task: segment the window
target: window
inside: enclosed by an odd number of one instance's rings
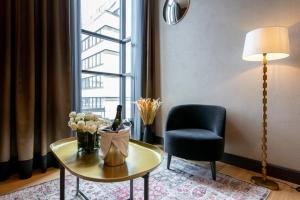
[[[84,112],[92,112],[112,120],[115,116],[116,109],[118,104],[123,105],[122,118],[132,119],[133,111],[132,101],[134,88],[133,83],[134,78],[131,63],[131,0],[81,0],[81,110]]]
[[[110,35],[112,37],[117,38],[119,33],[119,29],[113,27],[108,25],[103,25],[101,28],[96,31],[95,32],[99,34],[105,35]],[[82,50],[84,51],[88,49],[93,47],[103,41],[101,38],[93,37],[87,37],[83,40],[82,41]]]
[[[103,107],[103,101],[104,99],[100,97],[83,97],[82,100],[82,108],[81,108],[83,112],[96,112],[100,115],[104,117],[105,117],[105,107]]]
[[[90,89],[99,88],[103,88],[103,82],[101,78],[101,75],[89,75],[91,76],[83,77],[82,80],[82,89]]]

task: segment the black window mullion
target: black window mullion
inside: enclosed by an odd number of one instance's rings
[[[125,39],[126,35],[126,1],[122,0],[120,0],[120,36],[121,40]],[[124,119],[126,115],[126,77],[122,76],[120,82],[120,91],[121,103],[123,106],[122,118]],[[120,60],[120,71],[123,75],[126,71],[126,43],[122,42],[120,44],[120,52],[119,56]]]
[[[108,36],[104,35],[100,33],[90,31],[83,29],[81,29],[81,33],[87,35],[97,38],[102,39],[117,43],[124,44],[131,41],[131,37],[127,38],[126,37],[126,32],[124,36],[125,37],[120,37],[123,39],[118,39]],[[126,21],[124,21],[124,24],[126,24]],[[87,50],[89,48],[88,46]],[[120,17],[121,19],[121,14]],[[89,41],[88,39],[87,42]],[[121,1],[123,0],[119,0]],[[125,5],[125,2],[124,3]],[[120,31],[121,33],[121,30]]]
[[[115,77],[130,76],[130,74],[117,74],[115,73],[101,72],[89,70],[83,70],[80,72],[87,74],[102,75],[110,76]]]
[[[103,35],[99,33],[94,32],[83,29],[81,29],[82,34],[88,35],[93,37],[102,39],[117,43],[124,43],[124,41],[122,41],[122,40],[111,37],[104,35]]]

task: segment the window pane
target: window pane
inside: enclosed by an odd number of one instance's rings
[[[86,89],[101,88],[103,84],[101,79],[101,75],[93,75],[84,73],[82,76],[82,85],[81,83],[82,89]]]
[[[132,14],[132,0],[126,0],[126,38],[131,37],[131,30]]]
[[[116,111],[117,105],[120,104],[120,78],[116,77],[101,75],[101,76],[84,73],[82,73],[82,111],[85,112],[93,112],[97,114],[110,119],[114,119]],[[86,79],[90,88],[84,88],[83,86]],[[100,85],[102,87],[96,87]]]
[[[82,63],[82,69],[84,70],[88,70],[101,72],[116,73],[120,73],[119,60],[119,52],[120,44],[118,43],[113,42],[105,40],[99,40],[102,42],[97,43],[96,42],[94,46],[90,46],[88,49],[84,50],[83,45],[84,40],[88,38],[93,38],[95,37],[84,35],[86,34],[82,34],[82,51],[81,55]]]
[[[120,16],[120,0],[81,0],[81,18],[82,26],[81,24],[82,29],[88,30],[89,31],[101,33],[101,34],[116,38],[119,38]]]
[[[83,112],[93,112],[106,118],[114,119],[116,111],[117,105],[121,103],[125,98],[124,113],[126,118],[132,119],[134,105],[132,104],[133,96],[133,77],[126,77],[125,82],[121,83],[121,77],[102,74],[91,74],[87,71],[110,73],[118,74],[123,73],[133,73],[131,58],[131,42],[126,43],[125,50],[120,52],[120,48],[121,46],[119,42],[114,42],[101,38],[87,35],[82,33],[81,36],[81,69],[86,71],[81,75],[82,81],[82,100],[81,104]],[[125,33],[125,38],[131,37],[131,24],[132,0],[81,0],[81,28],[93,32],[108,36],[114,38],[120,39],[120,28],[122,27],[119,22],[125,23],[126,32]],[[126,10],[126,19],[120,19],[120,2],[124,2],[125,6],[121,8]],[[121,67],[120,58],[124,58],[125,61]],[[120,97],[120,93],[125,96]],[[120,87],[123,83],[126,85]]]
[[[131,73],[132,71],[132,49],[131,42],[127,43],[126,44],[126,73]]]
[[[132,77],[126,77],[126,86],[125,84],[126,89],[125,93],[126,97],[126,110],[125,117],[126,119],[130,119],[133,118],[132,110],[134,105],[133,104],[132,83],[133,82]]]

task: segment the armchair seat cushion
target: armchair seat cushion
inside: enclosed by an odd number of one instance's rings
[[[187,159],[196,160],[203,160],[209,161],[218,160],[222,157],[224,146],[224,139],[213,132],[209,130],[203,129],[178,129],[176,130],[170,130],[165,132],[165,138],[164,136],[165,144],[165,149],[169,154]]]
[[[177,129],[179,130],[174,130],[166,131],[166,134],[170,137],[175,138],[173,139],[178,139],[195,140],[199,140],[200,142],[203,140],[222,140],[223,138],[217,135],[213,132],[208,130],[202,129]]]

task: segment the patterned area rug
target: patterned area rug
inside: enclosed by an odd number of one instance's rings
[[[161,166],[150,174],[150,183],[149,194],[151,200],[194,200],[198,199],[213,200],[263,200],[267,198],[270,192],[269,190],[243,181],[238,180],[226,175],[219,173],[217,175],[217,181],[213,181],[211,178],[211,173],[208,165],[199,165],[191,163],[188,161],[173,157],[171,165],[172,170],[166,170],[166,158]],[[97,183],[81,180],[80,185],[81,190],[92,200],[123,200],[129,198],[129,181],[114,183]],[[55,200],[59,199],[59,180],[57,179],[45,183],[20,190],[0,197],[1,200]],[[75,195],[76,189],[76,178],[72,175],[66,176],[66,199],[80,200],[84,198]],[[134,179],[134,198],[139,200],[143,198],[143,178]]]

